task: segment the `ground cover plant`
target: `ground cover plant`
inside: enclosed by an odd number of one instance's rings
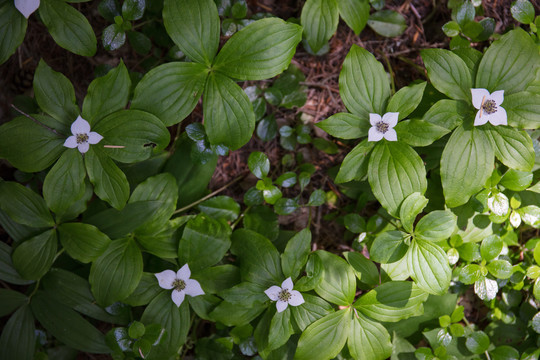
[[[23,1],[0,0],[0,59],[5,91],[2,95],[0,135],[0,313],[1,317],[0,354],[1,359],[482,359],[538,359],[540,355],[540,143],[540,19],[538,2],[425,1],[311,0],[179,0]]]

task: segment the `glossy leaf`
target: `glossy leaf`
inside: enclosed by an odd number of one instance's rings
[[[407,27],[406,22],[404,16],[399,13],[395,11],[389,10],[381,10],[371,14],[367,23],[374,31],[380,35],[387,37],[395,37],[400,36],[404,32]]]
[[[354,0],[337,0],[338,10],[339,8],[339,14],[349,27],[353,30],[356,35],[359,35],[366,25],[369,18],[369,12],[370,8],[368,0],[362,0],[358,1]]]
[[[357,115],[346,113],[337,113],[318,123],[316,125],[332,136],[343,139],[354,139],[367,136],[370,126],[369,121],[361,119]]]
[[[524,171],[531,171],[535,161],[535,153],[530,136],[525,131],[521,131],[509,127],[499,126],[489,126],[486,131],[493,145],[496,157],[505,165],[513,169]]]
[[[360,282],[373,286],[379,284],[379,272],[375,264],[369,259],[360,253],[356,252],[345,252],[344,256],[351,266],[356,276]]]
[[[346,306],[351,305],[354,299],[356,288],[356,278],[350,265],[344,260],[336,255],[321,250],[314,253],[319,257],[320,257],[324,265],[324,270],[321,282],[314,288],[317,294],[326,300],[337,305]]]
[[[399,231],[386,231],[377,235],[370,247],[370,258],[374,261],[381,263],[391,263],[400,260],[406,253],[408,248],[404,241],[408,235],[406,233]]]
[[[93,262],[90,272],[89,279],[92,288],[92,292],[99,304],[107,306],[117,301],[123,300],[133,292],[137,286],[142,275],[143,267],[142,253],[133,239],[126,238],[124,239],[114,240],[99,258]]]
[[[392,354],[392,345],[390,339],[390,335],[383,325],[367,318],[361,314],[357,314],[353,319],[349,329],[348,346],[350,352],[354,359],[365,360],[381,360],[386,359]]]
[[[426,85],[426,82],[420,82],[422,83],[415,84],[402,88],[391,97],[387,107],[386,112],[398,112],[399,114],[398,120],[401,120],[405,118],[416,109],[422,99]]]
[[[289,240],[281,257],[281,263],[283,272],[286,277],[290,277],[295,280],[301,272],[307,262],[311,249],[311,234],[310,229],[306,228],[296,234]]]
[[[241,210],[240,206],[233,198],[226,196],[216,196],[205,201],[198,205],[197,207],[200,211],[217,220],[224,219],[231,222],[237,219],[239,215]]]
[[[301,19],[301,23],[304,29],[306,39],[313,53],[317,53],[330,39],[337,29],[340,11],[339,10],[337,0],[308,0],[302,8]],[[346,4],[346,1],[340,1],[345,4]]]
[[[407,254],[407,261],[411,276],[415,281],[419,288],[431,294],[440,295],[444,294],[447,290],[450,284],[451,276],[451,270],[448,263],[448,259],[445,252],[437,245],[429,241],[417,240],[413,240]]]
[[[420,214],[427,204],[429,200],[425,197],[419,193],[415,192],[408,196],[402,203],[400,207],[400,213],[399,213],[402,224],[404,228],[407,232],[412,233],[413,229],[413,224],[418,214]]]
[[[265,18],[252,23],[233,35],[225,44],[214,61],[212,68],[224,75],[240,80],[261,80],[273,77],[283,72],[289,65],[297,46],[301,39],[302,29],[299,25],[284,21],[278,18]]]
[[[374,142],[369,142],[365,139],[357,145],[353,149],[344,159],[341,166],[335,181],[338,183],[348,182],[354,180],[363,180],[367,176],[369,160],[370,156],[369,155],[374,146]]]
[[[415,236],[419,239],[436,242],[447,239],[453,234],[456,228],[457,217],[452,212],[447,210],[444,211],[440,210],[435,210],[420,219],[415,229]]]
[[[305,301],[302,305],[294,307],[290,307],[295,322],[302,331],[306,329],[312,323],[321,318],[334,311],[331,305],[327,302],[319,297],[305,293],[303,297]]]

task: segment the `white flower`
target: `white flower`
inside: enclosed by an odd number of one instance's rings
[[[500,106],[504,100],[504,90],[495,91],[491,94],[485,89],[477,88],[479,89],[471,89],[473,106],[479,110],[476,115],[474,123],[474,126],[485,125],[488,121],[493,125],[507,125],[507,114],[504,108]]]
[[[37,10],[40,5],[40,0],[15,0],[14,2],[15,6],[23,16],[24,16],[28,19],[31,14]]]
[[[193,297],[205,294],[198,281],[190,278],[191,273],[188,264],[185,264],[182,268],[175,273],[173,270],[167,270],[155,274],[161,288],[169,290],[174,289],[171,296],[174,303],[179,307],[183,301],[186,294]]]
[[[397,132],[393,129],[396,125],[398,121],[398,117],[399,113],[395,112],[387,112],[382,117],[378,114],[370,113],[370,122],[372,126],[369,130],[368,135],[368,141],[378,141],[384,138],[389,141],[397,141]]]
[[[289,304],[293,306],[298,306],[304,303],[303,297],[299,291],[293,290],[293,283],[290,277],[282,282],[281,287],[275,285],[271,287],[264,291],[267,296],[273,301],[277,301],[276,306],[278,312],[281,312],[285,310]]]
[[[64,146],[69,148],[73,148],[77,147],[81,153],[86,153],[89,149],[89,144],[96,144],[100,142],[104,137],[96,132],[91,132],[89,123],[80,116],[71,124],[71,131],[73,135],[67,138],[63,145]]]

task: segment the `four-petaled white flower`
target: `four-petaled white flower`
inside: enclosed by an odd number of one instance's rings
[[[397,141],[397,133],[393,128],[397,125],[399,112],[387,112],[382,117],[378,114],[372,113],[369,114],[370,118],[370,122],[372,126],[369,130],[368,135],[368,141],[378,141],[384,138],[389,141]]]
[[[504,108],[500,106],[504,100],[504,90],[500,90],[496,91],[491,94],[485,89],[478,88],[474,89],[471,89],[472,99],[473,106],[479,110],[476,115],[474,123],[474,126],[478,126],[483,125],[489,122],[493,125],[507,125],[507,114]]]
[[[31,14],[37,10],[40,5],[40,0],[15,0],[14,2],[15,6],[20,13],[28,19]]]
[[[299,291],[293,290],[293,283],[290,277],[282,282],[281,287],[275,285],[271,287],[264,291],[267,296],[273,301],[277,301],[276,306],[278,312],[281,312],[285,310],[289,304],[293,306],[298,306],[304,303],[303,297]]]
[[[73,148],[77,147],[81,153],[86,153],[89,149],[89,144],[96,144],[100,142],[104,137],[96,132],[91,132],[89,123],[80,116],[71,124],[71,131],[73,135],[67,138],[63,145],[64,146],[69,148]]]
[[[169,290],[173,289],[171,297],[174,303],[179,307],[182,303],[186,294],[193,297],[205,294],[197,280],[190,279],[191,273],[188,264],[186,264],[176,272],[169,270],[154,274],[158,281],[161,288]]]

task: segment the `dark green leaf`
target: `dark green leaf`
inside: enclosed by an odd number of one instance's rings
[[[204,201],[196,207],[202,212],[208,215],[213,218],[218,219],[224,219],[231,222],[237,219],[240,213],[240,206],[233,198],[226,196],[217,196]]]
[[[15,310],[23,305],[28,299],[28,297],[21,293],[13,290],[7,289],[0,289],[0,303],[2,303],[2,307],[0,310],[0,316],[4,317],[5,316],[11,314]]]
[[[308,257],[311,251],[311,231],[307,228],[294,235],[289,241],[281,257],[281,264],[284,275],[293,279],[296,279],[304,267],[308,259]]]
[[[485,352],[488,348],[490,344],[490,340],[488,336],[482,331],[475,331],[467,337],[465,344],[468,350],[475,354],[480,354]]]
[[[375,359],[379,360],[386,359],[392,354],[392,346],[389,333],[382,324],[371,320],[360,314],[354,317],[349,332],[348,347],[351,354],[355,359],[367,360]]]
[[[375,144],[374,142],[369,142],[365,139],[357,145],[353,149],[344,159],[341,166],[335,181],[338,183],[348,182],[354,180],[363,180],[367,175],[368,171],[369,155]]]
[[[315,254],[320,257],[324,265],[324,270],[322,280],[315,288],[317,294],[326,300],[337,305],[344,306],[351,305],[354,299],[356,288],[356,280],[355,275],[350,265],[343,259],[335,255],[325,251],[319,250]]]
[[[129,21],[141,19],[144,13],[146,5],[144,0],[124,0],[122,7],[122,14],[124,19]]]
[[[53,227],[55,223],[43,199],[30,189],[16,182],[12,182],[0,181],[0,208],[16,222],[25,225],[38,228],[43,227]]]
[[[367,23],[369,16],[369,8],[370,10],[369,2],[366,0],[354,1],[356,0],[337,0],[337,4],[339,9],[339,13],[348,26],[352,29],[356,35],[359,35]]]
[[[414,111],[422,99],[426,85],[426,82],[420,82],[422,83],[415,84],[402,88],[396,93],[391,97],[387,107],[386,112],[399,112],[399,120],[405,119],[408,115]]]
[[[268,157],[264,153],[260,152],[253,152],[249,155],[248,162],[248,166],[250,170],[257,178],[261,179],[267,176],[270,169],[270,163]]]
[[[58,227],[60,241],[67,253],[76,260],[86,263],[93,261],[101,255],[110,244],[110,240],[106,235],[102,233],[95,227],[91,225],[82,223],[68,223],[62,224]]]
[[[28,305],[24,305],[13,314],[6,323],[0,337],[0,357],[4,359],[30,360],[34,358],[36,337],[35,334],[35,330],[34,319]]]
[[[367,120],[363,120],[354,114],[344,113],[337,113],[318,123],[316,125],[332,136],[343,139],[354,139],[366,136],[371,126]]]
[[[373,286],[379,284],[379,272],[375,264],[369,259],[360,253],[354,252],[345,252],[344,256],[349,263],[352,267],[355,274],[360,282]]]
[[[438,242],[449,238],[455,232],[457,217],[451,211],[447,210],[443,211],[441,210],[435,210],[420,219],[415,229],[415,236],[420,239],[430,241]]]
[[[337,0],[308,0],[302,8],[301,19],[301,23],[304,29],[306,39],[313,53],[318,53],[321,48],[326,44],[335,32],[336,32],[339,20],[339,10]],[[345,0],[340,2],[346,4]]]
[[[399,36],[404,32],[407,27],[406,21],[403,15],[395,11],[389,10],[381,10],[371,14],[367,23],[375,32],[383,36],[388,37],[395,37]]]
[[[3,242],[0,242],[0,279],[9,283],[19,285],[26,285],[31,283],[34,281],[26,280],[22,279],[20,275],[16,270],[13,265],[12,261],[11,256],[12,251],[10,246]]]
[[[446,135],[449,131],[445,128],[423,120],[412,119],[399,122],[395,128],[399,140],[404,142],[411,146],[418,147],[431,145],[435,141]]]
[[[431,294],[440,295],[446,293],[450,284],[451,276],[451,271],[446,253],[437,245],[431,242],[419,240],[413,240],[407,254],[407,264],[412,276],[419,288]]]
[[[374,261],[381,263],[392,263],[401,259],[406,253],[408,248],[404,241],[408,234],[400,231],[387,231],[379,234],[372,243],[370,249],[370,258]]]
[[[46,274],[54,261],[57,250],[57,238],[55,229],[44,231],[43,233],[25,241],[16,248],[13,252],[12,258],[14,267],[23,278],[35,280],[39,279]]]
[[[113,51],[118,49],[122,47],[125,43],[126,39],[126,34],[122,26],[115,24],[111,24],[104,29],[102,35],[102,43],[104,48],[109,51]]]
[[[0,6],[0,32],[3,34],[10,34],[3,36],[0,40],[0,64],[4,63],[15,51],[18,46],[23,42],[25,36],[27,25],[27,21],[23,15],[16,9],[13,2],[9,1],[4,1]]]

